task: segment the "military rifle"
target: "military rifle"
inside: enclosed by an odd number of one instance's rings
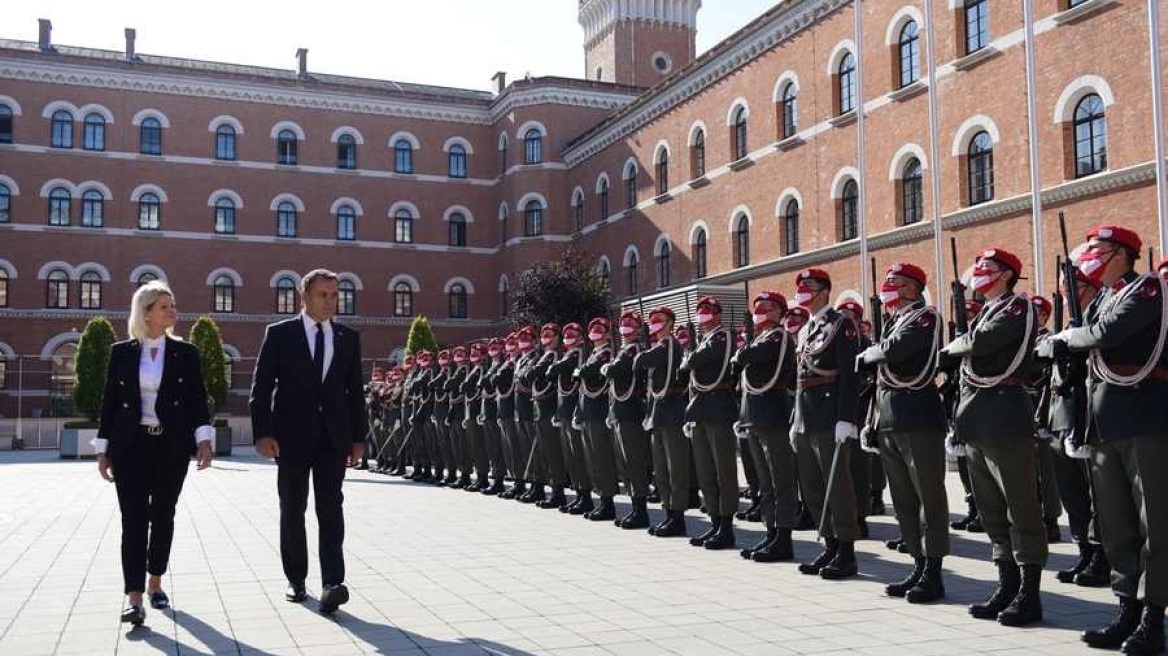
[[[874,256],[871,260],[871,271],[872,295],[869,300],[872,317],[872,336],[871,338],[873,342],[879,341],[883,333],[883,304],[880,297],[877,282],[876,258]]]
[[[1064,326],[1064,299],[1060,290],[1060,281],[1062,277],[1062,257],[1056,254],[1056,264],[1055,289],[1052,295],[1052,320],[1054,332],[1056,334],[1062,331]]]
[[[749,291],[749,285],[748,281],[743,281],[744,295],[745,299],[744,324],[745,335],[747,344],[753,342],[755,334],[755,328],[753,320],[753,306]]]
[[[1073,409],[1073,423],[1069,432],[1069,441],[1076,449],[1086,445],[1086,422],[1080,421],[1088,410],[1085,383],[1085,363],[1082,357],[1070,354],[1065,348],[1055,352],[1056,364],[1059,368],[1061,380],[1071,389],[1062,391],[1062,395],[1070,395]],[[1081,305],[1077,287],[1076,265],[1070,256],[1064,212],[1059,211],[1060,234],[1063,252],[1062,273],[1062,280],[1069,319],[1069,327],[1076,328],[1084,325],[1083,309]]]
[[[641,317],[641,321],[640,328],[638,332],[638,338],[641,348],[648,349],[650,346],[650,337],[648,327],[649,317],[645,315],[643,303],[643,296],[639,294],[637,299],[638,305],[638,310]]]
[[[953,271],[953,279],[951,283],[954,325],[954,337],[967,333],[969,329],[966,305],[966,288],[962,281],[958,259],[957,248],[955,237],[951,237],[951,256]]]
[[[693,352],[696,348],[697,334],[693,320],[693,315],[690,298],[690,292],[686,291],[685,295],[687,319],[686,323],[686,327],[689,339],[686,345],[687,352]]]

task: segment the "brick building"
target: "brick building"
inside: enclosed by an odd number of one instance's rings
[[[924,0],[864,1],[859,39],[851,0],[786,0],[699,57],[694,50],[700,0],[578,0],[586,60],[585,79],[531,78],[509,83],[499,74],[495,93],[316,74],[301,50],[296,70],[287,71],[140,54],[128,29],[124,53],[55,44],[46,20],[38,42],[0,41],[0,353],[61,358],[54,376],[25,388],[34,397],[68,381],[67,358],[87,317],[105,313],[121,328],[132,291],[143,279],[164,278],[174,287],[185,323],[208,311],[219,321],[232,358],[255,356],[264,324],[296,311],[296,273],[321,265],[342,273],[342,319],[363,332],[367,357],[387,358],[402,344],[412,315],[430,315],[445,342],[475,338],[502,330],[509,278],[573,243],[594,257],[620,299],[702,281],[791,291],[792,272],[813,264],[833,271],[837,293],[863,288],[862,243],[881,268],[898,259],[916,260],[934,275],[933,298],[950,274],[936,271],[934,228],[957,240],[963,259],[989,244],[1012,249],[1033,265],[1037,234],[1044,257],[1033,271],[1052,268],[1061,210],[1076,234],[1105,217],[1137,228],[1150,246],[1159,240],[1145,3],[1130,0],[1034,0],[1035,107],[1042,214],[1032,212],[1023,3],[956,0],[934,3],[931,35]],[[12,384],[0,394],[0,414],[12,414]],[[930,129],[930,103],[935,104],[936,140]]]

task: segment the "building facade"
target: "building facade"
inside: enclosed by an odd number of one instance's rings
[[[503,330],[509,282],[517,273],[574,245],[594,257],[619,300],[702,281],[791,291],[793,272],[813,264],[831,270],[838,292],[864,289],[866,249],[880,268],[900,259],[918,262],[930,272],[934,299],[952,273],[937,270],[935,230],[955,239],[964,261],[984,246],[1008,247],[1032,265],[1032,285],[1054,264],[1061,211],[1074,235],[1105,219],[1139,229],[1149,246],[1159,241],[1147,18],[1144,3],[1127,0],[1034,0],[1034,102],[1042,214],[1033,213],[1023,4],[968,0],[933,1],[931,34],[923,0],[872,0],[862,3],[859,38],[852,0],[786,0],[698,58],[694,49],[700,0],[579,0],[587,68],[582,79],[536,78],[507,83],[501,73],[494,93],[314,74],[302,50],[296,70],[286,71],[137,54],[131,29],[124,53],[55,45],[46,20],[39,42],[0,42],[0,353],[66,361],[87,318],[104,313],[121,329],[131,293],[144,279],[165,278],[175,289],[184,320],[208,312],[220,323],[229,352],[242,370],[258,348],[264,324],[297,311],[297,275],[318,265],[342,272],[342,319],[363,332],[367,357],[386,358],[402,345],[412,316],[429,315],[446,343],[476,338]],[[26,397],[46,394],[69,378],[64,366],[24,387]],[[0,414],[13,413],[13,364],[9,361]]]

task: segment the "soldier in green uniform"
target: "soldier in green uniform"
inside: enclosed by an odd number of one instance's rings
[[[1157,654],[1164,649],[1163,617],[1168,598],[1168,550],[1160,538],[1168,517],[1168,489],[1164,485],[1163,468],[1168,462],[1168,351],[1165,344],[1168,337],[1168,281],[1154,273],[1139,275],[1133,269],[1143,246],[1137,233],[1119,226],[1102,226],[1088,233],[1088,247],[1077,266],[1089,280],[1099,283],[1103,289],[1085,311],[1085,326],[1066,330],[1048,340],[1054,349],[1064,344],[1073,351],[1087,351],[1090,366],[1089,393],[1092,418],[1088,435],[1088,455],[1099,507],[1099,518],[1104,548],[1113,568],[1112,587],[1120,602],[1119,612],[1111,625],[1083,633],[1083,640],[1093,647],[1122,649],[1125,654]]]
[[[617,472],[616,449],[607,421],[610,410],[608,381],[600,370],[612,360],[608,319],[597,317],[588,322],[588,339],[593,349],[578,370],[579,390],[579,412],[587,445],[587,462],[589,476],[600,498],[600,503],[594,511],[584,514],[585,518],[594,521],[616,521],[616,511],[614,499],[617,492]]]
[[[415,458],[417,438],[413,435],[412,425],[413,405],[411,394],[412,379],[416,372],[415,355],[405,355],[401,362],[402,374],[400,385],[400,442],[396,442],[392,447],[395,455],[398,459],[396,465],[389,473],[392,475],[404,477],[414,475],[407,470],[408,465],[414,465],[414,472],[417,472],[417,462]]]
[[[611,362],[601,367],[601,374],[607,378],[610,404],[609,421],[616,433],[619,454],[622,461],[631,500],[631,511],[615,522],[622,529],[632,530],[649,528],[647,500],[650,492],[649,482],[650,438],[643,425],[645,410],[645,392],[644,377],[635,373],[633,367],[635,358],[641,349],[637,341],[642,322],[639,314],[629,311],[622,314],[618,327],[621,343],[620,349]]]
[[[553,422],[556,418],[558,405],[557,390],[557,377],[550,372],[560,356],[560,325],[553,323],[548,323],[540,328],[540,343],[542,350],[525,374],[525,382],[530,386],[532,399],[535,403],[536,455],[542,462],[548,484],[552,492],[549,498],[537,504],[542,509],[558,509],[566,506],[568,502],[564,491],[570,479],[565,464],[563,441],[558,428]]]
[[[872,460],[879,457],[863,450],[857,440],[848,441],[850,470],[856,507],[860,539],[867,539],[870,535],[866,519],[872,513]],[[863,327],[864,306],[852,297],[836,304],[836,310],[855,324],[857,335],[856,352],[861,352],[872,345],[871,338],[864,335]],[[856,426],[862,426],[870,410],[876,387],[875,378],[869,370],[857,371],[858,381],[858,396]]]
[[[445,423],[448,437],[459,473],[457,480],[452,486],[458,489],[472,488],[474,484],[471,478],[471,471],[474,466],[474,451],[472,442],[473,438],[465,421],[466,411],[466,397],[462,387],[469,372],[465,347],[460,345],[451,349],[451,364],[445,388],[448,398],[448,415]]]
[[[734,397],[730,363],[734,352],[734,337],[722,322],[722,306],[715,297],[707,296],[697,301],[695,318],[701,335],[696,347],[683,358],[679,373],[689,378],[690,400],[684,417],[691,425],[691,445],[699,483],[711,522],[710,530],[690,540],[690,544],[712,550],[733,548],[736,542],[733,527],[734,514],[738,506],[739,491],[737,473],[737,439],[732,427],[738,413]]]
[[[987,249],[976,256],[971,287],[987,299],[981,312],[972,320],[969,331],[944,347],[943,357],[960,360],[960,397],[954,428],[965,445],[972,488],[985,529],[993,545],[993,559],[998,569],[998,587],[988,601],[970,606],[969,612],[978,619],[996,619],[1006,626],[1021,626],[1042,620],[1040,591],[1041,573],[1048,556],[1047,539],[1038,499],[1034,441],[1034,409],[1025,386],[1038,328],[1037,315],[1028,299],[1012,291],[1021,273],[1021,260],[1003,249]]]
[[[501,494],[506,490],[505,481],[508,470],[509,459],[508,452],[509,446],[505,440],[499,421],[497,398],[498,392],[494,382],[494,373],[502,363],[503,341],[498,338],[491,338],[484,348],[481,344],[472,348],[471,361],[480,372],[478,384],[479,402],[479,410],[473,419],[480,428],[488,455],[490,469],[493,476],[492,484],[481,492],[485,495],[496,496]]]
[[[431,420],[431,428],[436,442],[435,457],[435,483],[440,486],[454,486],[458,480],[455,451],[448,422],[449,416],[449,392],[445,389],[451,373],[450,362],[450,353],[448,349],[443,349],[437,352],[437,369],[430,383],[430,391],[433,398]]]
[[[834,581],[854,576],[858,570],[853,546],[859,535],[854,490],[850,477],[849,440],[857,438],[858,377],[855,370],[858,329],[830,305],[831,277],[822,269],[807,269],[797,274],[795,303],[807,310],[810,320],[800,329],[797,351],[797,389],[791,432],[804,499],[816,523],[823,526],[824,549],[813,561],[799,566],[802,573]],[[825,512],[831,521],[822,522]]]
[[[415,375],[409,389],[412,408],[411,421],[416,445],[417,463],[411,476],[412,480],[425,483],[433,482],[438,471],[431,468],[440,461],[437,453],[437,438],[433,427],[432,416],[434,399],[430,386],[434,375],[433,364],[433,352],[424,349],[417,355]]]
[[[1033,362],[1028,375],[1027,388],[1036,411],[1036,461],[1040,500],[1044,524],[1049,544],[1061,542],[1061,532],[1058,521],[1062,514],[1062,507],[1055,469],[1054,454],[1049,445],[1053,435],[1046,427],[1048,408],[1051,371],[1050,362],[1038,357]],[[1042,341],[1051,334],[1047,327],[1053,310],[1051,302],[1041,295],[1030,295],[1039,323],[1036,343]]]
[[[580,324],[572,322],[562,328],[562,341],[565,351],[548,369],[547,377],[556,383],[556,406],[553,424],[558,429],[565,468],[571,481],[576,496],[572,503],[561,507],[559,511],[573,515],[587,515],[596,509],[592,496],[592,483],[588,466],[589,452],[582,430],[577,420],[579,405],[579,380],[574,375],[584,361],[584,343]]]
[[[741,557],[758,562],[776,562],[794,559],[792,533],[797,513],[797,486],[793,452],[789,439],[791,404],[789,393],[795,382],[795,347],[793,338],[783,327],[788,302],[779,292],[763,291],[752,300],[752,320],[756,334],[754,339],[737,352],[732,362],[740,369],[740,409],[737,430],[746,435],[757,473],[759,513],[767,531],[764,539],[740,552]]]
[[[515,498],[522,503],[538,503],[546,500],[544,486],[547,472],[541,456],[537,453],[540,440],[537,422],[533,384],[535,373],[534,369],[542,356],[542,351],[535,349],[536,329],[526,325],[519,332],[517,343],[519,357],[515,369],[516,386],[515,391],[515,406],[516,420],[523,443],[520,452],[521,475],[529,485],[529,491]]]
[[[516,368],[519,358],[518,333],[511,333],[504,339],[502,358],[492,370],[490,377],[496,390],[496,401],[498,416],[498,423],[502,433],[508,456],[508,468],[512,474],[514,483],[499,496],[505,499],[516,499],[523,496],[527,491],[525,468],[530,447],[523,438],[516,412],[517,399],[519,395]]]
[[[482,411],[482,378],[485,371],[481,344],[472,344],[465,348],[465,374],[459,391],[463,397],[464,407],[460,419],[469,458],[468,466],[473,466],[475,477],[473,484],[467,486],[467,491],[480,493],[490,487],[490,469],[491,459],[487,436],[480,419]],[[456,363],[459,355],[456,349]]]
[[[943,336],[936,308],[925,303],[922,295],[928,284],[925,271],[912,263],[902,262],[889,267],[879,293],[882,305],[890,312],[878,342],[864,350],[859,357],[864,366],[875,369],[876,397],[860,440],[865,451],[878,453],[886,471],[902,542],[914,560],[914,569],[905,580],[885,586],[887,595],[906,598],[909,603],[926,603],[943,597],[942,560],[949,552],[948,503],[945,485],[946,462],[944,444],[946,421],[942,400],[934,381],[937,354]]]
[[[647,415],[642,425],[651,432],[652,456],[656,486],[666,513],[666,519],[649,529],[651,534],[660,537],[687,536],[684,514],[687,507],[690,469],[690,445],[683,432],[687,387],[678,369],[683,356],[683,348],[673,335],[674,313],[669,307],[661,307],[650,312],[648,319],[649,336],[653,343],[652,347],[636,355],[633,368],[635,375],[645,374],[646,380]]]

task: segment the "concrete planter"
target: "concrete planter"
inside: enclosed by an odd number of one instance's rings
[[[215,427],[214,452],[216,456],[230,456],[232,453],[233,431],[231,427],[226,426],[224,427]]]
[[[74,458],[72,459],[95,457],[96,453],[90,442],[98,435],[98,428],[87,429],[71,428],[65,428],[61,430],[60,453],[60,458]]]

